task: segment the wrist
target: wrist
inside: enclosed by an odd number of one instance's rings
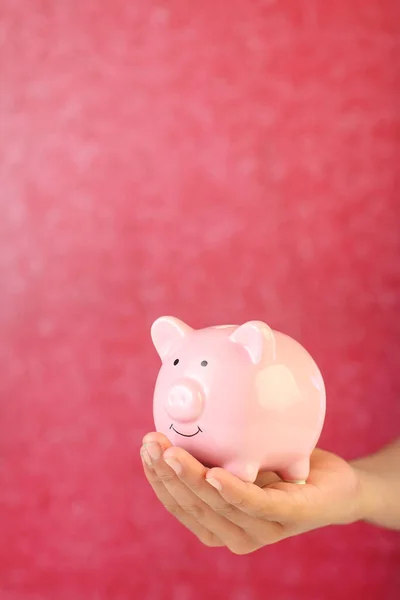
[[[357,490],[357,498],[355,516],[354,522],[361,521],[377,524],[379,517],[384,509],[385,487],[385,480],[376,472],[369,468],[368,461],[362,459],[351,462],[358,481]]]
[[[399,501],[400,495],[400,438],[376,453],[369,456],[352,462],[351,464],[356,473],[358,484],[358,520],[363,520],[379,526],[400,531],[400,505]]]

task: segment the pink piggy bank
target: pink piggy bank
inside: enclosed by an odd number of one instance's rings
[[[285,481],[305,483],[309,475],[311,454],[320,436],[325,416],[325,387],[320,371],[311,356],[298,342],[284,334],[274,331],[263,322],[253,321],[240,326],[219,326],[196,330],[176,318],[162,317],[154,322],[151,332],[153,343],[162,361],[154,392],[154,417],[156,430],[166,435],[173,445],[182,447],[207,466],[221,466],[246,482],[254,482],[260,470],[274,471]]]

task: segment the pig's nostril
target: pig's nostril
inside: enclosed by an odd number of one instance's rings
[[[191,396],[184,391],[180,390],[175,390],[177,391],[172,392],[170,396],[170,403],[175,406],[185,408],[191,401]]]

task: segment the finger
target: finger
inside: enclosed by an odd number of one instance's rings
[[[167,450],[164,454],[164,459],[175,471],[180,480],[201,500],[212,508],[216,512],[222,516],[234,522],[235,517],[241,521],[238,525],[241,527],[248,517],[229,503],[207,482],[206,477],[208,470],[203,465],[187,452],[180,448],[173,447]]]
[[[209,484],[206,478],[208,470],[198,461],[192,457],[189,453],[182,449],[173,447],[167,450],[164,454],[164,459],[176,472],[180,480],[203,502],[219,515],[231,522],[247,533],[250,538],[257,541],[263,540],[263,545],[269,541],[275,540],[277,534],[281,533],[280,526],[273,522],[268,523],[252,516],[246,513],[230,503],[213,487]]]
[[[207,474],[207,481],[218,490],[222,498],[242,512],[255,518],[282,523],[301,519],[306,515],[307,505],[303,491],[306,486],[299,487],[294,484],[274,483],[267,487],[261,488],[255,485],[241,481],[230,473],[219,468],[209,470]]]
[[[167,511],[171,514],[188,529],[197,536],[202,543],[212,547],[223,546],[223,543],[211,532],[199,523],[192,517],[184,511],[176,501],[170,494],[164,485],[159,479],[155,472],[146,462],[148,460],[144,449],[141,449],[141,457],[145,475],[159,501],[163,504]]]
[[[151,432],[147,434],[144,437],[142,442],[144,446],[148,443],[158,443],[164,451],[168,448],[172,446],[172,445],[169,439],[164,435],[158,432]]]
[[[208,469],[186,451],[180,448],[173,447],[164,452],[164,461],[173,469],[180,480],[197,497],[202,501],[211,507],[223,517],[231,519],[234,513],[243,518],[245,515],[223,499],[216,489],[210,486],[206,480]]]
[[[216,513],[208,504],[203,501],[181,481],[173,469],[165,461],[162,456],[161,447],[153,443],[146,443],[146,448],[149,452],[152,458],[152,467],[158,480],[164,485],[166,489],[184,511],[204,527],[210,531],[229,548],[234,550],[238,543],[245,543],[249,542],[249,537],[242,529],[228,520],[223,516]],[[205,467],[201,466],[205,474],[206,470]]]
[[[256,480],[254,484],[261,488],[282,481],[280,477],[275,473],[274,472],[264,471],[266,472],[261,471],[258,475]]]

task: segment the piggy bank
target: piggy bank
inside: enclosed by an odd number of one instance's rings
[[[259,471],[274,471],[285,481],[304,483],[309,476],[310,456],[320,436],[325,416],[325,388],[322,376],[312,357],[297,341],[286,335],[273,330],[263,322],[252,321],[239,326],[219,326],[196,330],[174,317],[161,317],[152,324],[151,336],[162,363],[155,386],[153,408],[156,430],[167,436],[173,445],[184,448],[205,465],[222,467],[246,482],[254,482]]]

